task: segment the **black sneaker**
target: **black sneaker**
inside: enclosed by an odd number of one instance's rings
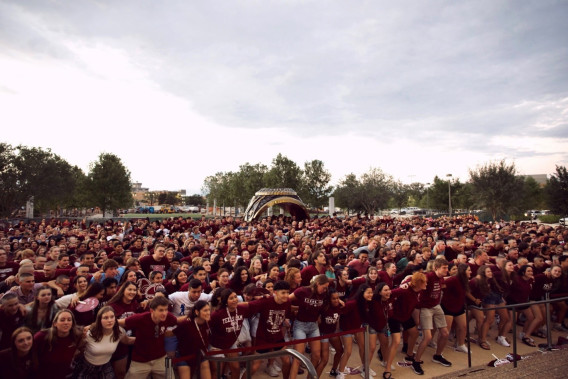
[[[411,363],[415,361],[414,356],[412,356],[406,355],[404,358],[405,361],[407,362],[411,362]]]
[[[450,367],[453,365],[441,355],[434,355],[432,359],[433,362],[438,363],[446,367]]]
[[[338,374],[337,370],[333,369],[331,369],[329,375],[331,377],[336,377]]]
[[[412,363],[412,368],[414,372],[418,375],[424,375],[424,371],[421,366],[421,363],[415,361],[413,362]]]
[[[408,347],[408,343],[403,343],[402,352],[406,354],[407,354]]]

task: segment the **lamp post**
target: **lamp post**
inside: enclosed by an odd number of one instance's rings
[[[451,195],[451,182],[452,174],[447,174],[446,176],[448,179],[448,187],[449,203],[448,201],[449,207],[449,214],[450,218],[452,214]]]
[[[431,183],[426,183],[427,187],[427,215],[430,213],[429,200],[429,185],[430,187]]]

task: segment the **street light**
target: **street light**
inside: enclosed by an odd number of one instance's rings
[[[446,176],[448,179],[448,185],[449,203],[449,215],[451,218],[452,213],[451,196],[451,185],[450,187],[451,182],[452,174],[447,174]]]
[[[430,183],[426,183],[427,187],[427,214],[431,213],[430,212],[429,201],[429,186],[432,184]]]

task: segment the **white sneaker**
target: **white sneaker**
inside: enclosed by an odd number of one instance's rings
[[[459,352],[468,353],[468,349],[466,345],[465,344],[463,345],[457,346],[455,349],[455,351]]]
[[[497,343],[505,347],[510,347],[510,344],[509,344],[504,336],[498,336],[496,339]]]
[[[391,371],[392,371],[396,370],[396,366],[395,368],[394,364],[391,364]],[[386,361],[381,361],[381,366],[386,367]]]
[[[432,339],[428,344],[427,346],[435,349],[437,348],[437,343]]]
[[[340,372],[339,371],[335,377],[337,379],[345,379],[345,374],[344,374]]]
[[[271,365],[267,367],[265,371],[269,376],[274,377],[278,377],[279,375],[279,373],[277,369],[272,365]]]
[[[373,369],[369,367],[369,371],[371,376],[373,376],[373,377],[377,375],[377,374]]]

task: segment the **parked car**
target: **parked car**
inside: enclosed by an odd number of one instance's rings
[[[562,225],[566,226],[568,222],[568,217],[564,217],[559,219],[559,224]]]

